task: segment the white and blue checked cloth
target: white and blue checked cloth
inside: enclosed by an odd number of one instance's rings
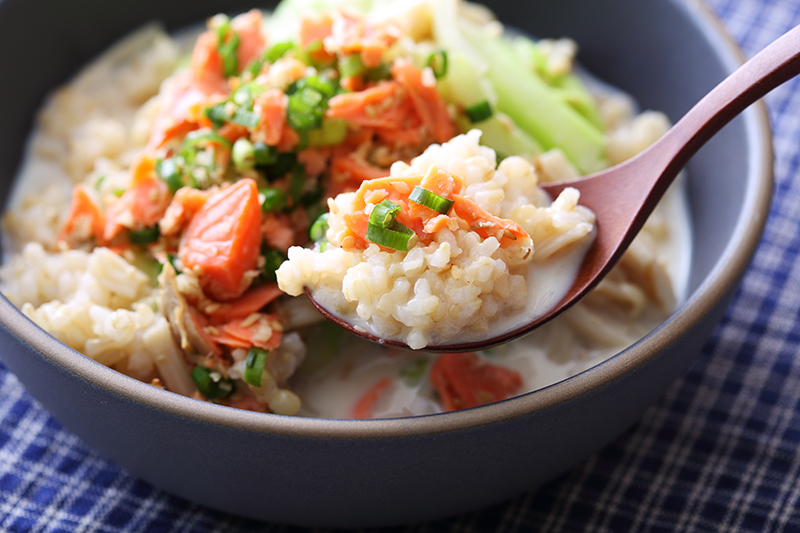
[[[628,432],[559,479],[505,503],[457,517],[395,530],[427,532],[518,531],[574,532],[800,532],[800,174],[800,80],[796,79],[766,97],[774,130],[776,193],[766,232],[753,263],[730,309],[690,371]],[[287,531],[293,528],[251,521],[205,508],[165,493],[133,477],[95,453],[48,415],[0,362],[0,532],[250,532]],[[800,22],[800,0],[707,0],[749,57]]]

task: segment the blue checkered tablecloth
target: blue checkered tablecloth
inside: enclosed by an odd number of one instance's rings
[[[691,370],[627,433],[557,480],[508,502],[465,515],[399,530],[439,532],[502,531],[593,532],[800,531],[800,289],[800,80],[795,80],[770,94],[767,100],[774,130],[776,193],[764,240],[733,304]],[[0,362],[0,531],[27,532],[285,531],[293,528],[246,520],[202,507],[165,493],[133,477],[94,452],[50,416]],[[800,21],[800,0],[708,0],[750,57]]]

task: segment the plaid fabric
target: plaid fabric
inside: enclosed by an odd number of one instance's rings
[[[564,532],[641,531],[647,532],[768,531],[800,531],[800,361],[797,357],[800,340],[800,246],[800,180],[795,179],[800,169],[800,79],[773,92],[767,99],[775,132],[777,192],[764,239],[736,299],[695,365],[633,429],[556,481],[502,504],[476,512],[398,531],[535,531]],[[0,363],[0,531],[85,532],[266,531],[294,529],[249,521],[202,507],[162,492],[122,471],[90,449],[48,415]],[[795,0],[709,0],[749,56],[800,22],[800,3]]]

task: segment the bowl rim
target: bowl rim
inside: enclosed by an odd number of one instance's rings
[[[0,320],[11,333],[28,344],[43,357],[85,382],[128,400],[173,416],[250,432],[309,438],[342,439],[375,439],[419,436],[463,430],[502,422],[549,409],[600,389],[622,378],[658,356],[661,351],[689,332],[725,295],[744,273],[759,243],[768,217],[773,185],[772,134],[766,105],[760,100],[744,113],[749,145],[756,147],[747,171],[749,176],[743,209],[727,246],[706,278],[697,289],[673,315],[649,334],[629,348],[574,376],[543,388],[499,402],[467,410],[403,418],[366,420],[326,419],[286,416],[251,412],[205,402],[159,389],[111,369],[79,353],[48,334],[24,315],[3,296],[0,300]],[[700,0],[683,0],[683,4],[703,34],[710,36],[709,42],[726,69],[731,71],[744,62],[744,54],[712,10]]]

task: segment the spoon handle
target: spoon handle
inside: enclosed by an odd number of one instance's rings
[[[659,198],[668,185],[696,152],[724,126],[749,106],[772,90],[800,73],[800,25],[789,31],[764,49],[724,80],[695,105],[663,138],[664,145],[653,151],[649,163],[653,170],[662,169],[661,173],[653,172],[654,178],[659,181],[657,194]]]

